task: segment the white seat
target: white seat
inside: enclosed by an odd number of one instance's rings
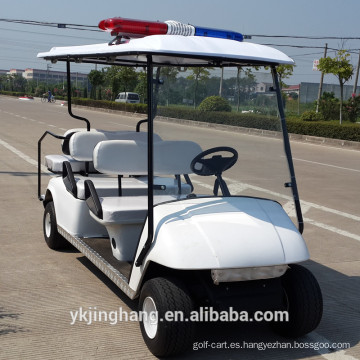
[[[145,220],[148,208],[148,200],[147,196],[123,196],[121,197],[100,197],[100,202],[102,206],[103,216],[103,223],[131,224],[138,223],[143,223]],[[154,205],[165,202],[174,200],[178,197],[167,195],[160,196],[156,196],[154,199]]]
[[[99,142],[95,147],[93,156],[95,169],[102,173],[108,174],[135,175],[143,175],[147,174],[147,142],[131,140],[110,140]],[[163,175],[169,175],[192,174],[190,164],[193,158],[202,152],[201,148],[197,143],[190,141],[158,141],[154,143],[154,175],[160,176]]]
[[[106,227],[110,239],[113,256],[120,261],[132,261],[135,254],[139,238],[147,215],[148,207],[148,196],[123,196],[121,197],[103,197],[99,198],[102,209],[102,219],[100,219],[90,212],[91,216],[97,221]],[[155,204],[175,200],[176,196],[155,196]]]
[[[148,209],[148,196],[99,197],[95,186],[90,180],[87,184],[87,196],[86,201],[89,207],[91,216],[97,221],[106,227],[110,239],[113,256],[117,259],[123,261],[131,261],[135,255],[136,250]],[[142,175],[147,172],[147,146],[145,142],[130,140],[111,140],[98,143],[95,148],[93,157],[95,169],[105,174]],[[198,144],[188,141],[159,141],[154,143],[154,175],[187,174],[192,173],[190,166],[192,159],[202,151]],[[177,199],[176,196],[154,195],[154,204],[161,203]]]
[[[79,161],[74,159],[74,158],[69,155],[63,155],[65,154],[61,155],[46,155],[45,158],[45,165],[51,172],[56,173],[61,173],[63,168],[63,162],[67,161],[70,162],[73,172],[76,173],[85,172],[86,168],[85,161]],[[96,171],[93,165],[93,162],[89,162],[89,167],[88,171],[92,173]]]
[[[147,211],[147,197],[143,196],[133,196],[131,197],[123,196],[121,197],[100,197],[100,202],[102,206],[103,216],[103,222],[106,223],[131,224],[142,223],[145,219]]]
[[[70,129],[65,132],[64,136],[71,135],[68,140],[68,149],[69,153],[50,155],[45,155],[45,166],[51,171],[55,173],[61,173],[64,160],[65,161],[69,161],[73,171],[77,173],[86,171],[86,167],[85,163],[89,162],[89,167],[88,171],[92,173],[95,171],[92,161],[94,147],[101,141],[129,139],[140,140],[146,142],[147,140],[147,132],[125,131],[108,131],[93,129],[90,131],[86,131],[86,129]],[[154,141],[161,141],[161,137],[154,133]]]
[[[93,161],[93,152],[95,147],[99,142],[109,140],[128,140],[141,141],[146,143],[148,134],[146,132],[126,131],[102,131],[98,131],[88,132],[78,132],[72,135],[69,141],[69,148],[70,154],[75,160],[82,161]],[[161,141],[160,135],[154,134],[154,141]]]

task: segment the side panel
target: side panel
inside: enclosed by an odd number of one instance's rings
[[[57,223],[60,226],[70,234],[74,236],[83,237],[108,237],[107,232],[105,227],[94,220],[90,215],[88,207],[85,201],[74,198],[73,195],[68,192],[65,187],[61,177],[57,177],[50,180],[47,189],[51,192],[53,199],[55,208]]]

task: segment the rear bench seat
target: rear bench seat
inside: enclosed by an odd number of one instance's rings
[[[66,138],[62,143],[62,148],[63,154],[49,155],[45,155],[45,165],[52,173],[61,173],[63,169],[63,162],[67,160],[70,164],[73,172],[76,173],[87,172],[86,166],[86,162],[88,162],[88,172],[92,173],[96,172],[93,166],[92,158],[94,148],[98,142],[108,140],[113,140],[132,139],[136,140],[147,141],[147,132],[123,131],[106,131],[93,129],[89,131],[85,129],[70,129],[63,134]],[[161,137],[154,133],[154,141],[161,141]]]
[[[74,167],[89,161],[93,165],[93,152],[95,147],[99,142],[108,140],[112,138],[123,140],[123,139],[139,141],[144,145],[142,156],[147,160],[147,133],[143,132],[82,132],[75,133],[70,137],[68,146],[70,155],[73,160],[72,162],[61,160],[61,170],[66,188],[77,198],[83,200],[85,199],[85,188],[84,183],[87,177],[78,174],[74,175]],[[122,195],[145,195],[147,192],[147,166],[142,168],[141,173],[138,172],[130,175],[139,175],[140,177],[125,178],[121,179],[121,191]],[[188,194],[191,192],[192,188],[191,184],[181,183],[179,179],[166,177],[158,178],[154,178],[154,190],[156,194],[175,194],[179,193]],[[94,172],[98,170],[103,174],[92,175],[92,180],[99,196],[115,196],[119,194],[119,179],[108,176],[109,172],[104,172],[94,168]],[[161,138],[156,134],[154,134],[154,143],[162,142]],[[118,159],[122,159],[121,155],[128,157],[128,153],[117,154]],[[117,171],[110,174],[114,174],[118,175]]]
[[[105,226],[108,232],[114,258],[123,261],[129,261],[133,260],[142,228],[146,218],[148,207],[148,196],[99,197],[92,180],[85,180],[85,197],[92,217],[101,224]],[[145,142],[129,140],[102,141],[94,148],[94,168],[100,172],[107,174],[134,175],[141,175],[147,172],[147,146]],[[192,173],[190,166],[192,159],[202,151],[199,145],[190,141],[161,141],[154,143],[154,175],[188,174]],[[175,200],[180,197],[172,195],[159,196],[154,194],[154,204]]]

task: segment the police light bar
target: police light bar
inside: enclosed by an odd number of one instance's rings
[[[194,36],[199,36],[229,39],[239,41],[243,41],[243,35],[239,33],[231,31],[210,28],[196,27],[192,25],[186,24],[171,20],[163,22],[157,22],[138,20],[128,19],[117,17],[102,20],[99,24],[99,28],[112,34],[112,35],[121,36],[132,38],[138,38],[153,35],[171,35]]]

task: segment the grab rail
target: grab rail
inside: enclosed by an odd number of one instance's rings
[[[71,104],[72,106],[71,99],[71,84],[70,65],[70,59],[68,58],[66,62],[67,74],[67,83],[68,111],[69,115],[74,118],[78,120],[80,120],[86,122],[87,130],[88,131],[90,131],[90,124],[89,120],[83,117],[78,116],[73,114],[72,111]]]
[[[136,128],[136,132],[140,132],[140,128],[141,124],[148,122],[148,119],[145,119],[141,120],[137,123]]]
[[[45,132],[38,141],[38,199],[41,201],[45,200],[41,197],[41,144],[43,140],[48,134],[56,138],[61,140],[65,140],[67,138],[66,137],[61,135],[57,135],[49,131],[45,131]]]

